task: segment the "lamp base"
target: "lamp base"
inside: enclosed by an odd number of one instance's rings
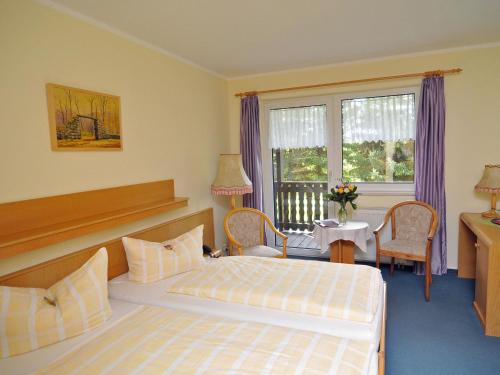
[[[494,209],[490,209],[490,210],[483,212],[481,215],[486,218],[492,219],[496,218],[500,218],[500,212]]]
[[[500,214],[496,209],[496,193],[491,193],[491,207],[489,211],[486,211],[482,213],[482,216],[488,218],[492,219],[495,218],[500,218]]]

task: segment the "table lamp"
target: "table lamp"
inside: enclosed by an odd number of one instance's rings
[[[234,209],[236,204],[235,199],[235,195],[241,195],[253,192],[252,183],[249,179],[243,167],[241,154],[221,154],[219,160],[219,164],[217,176],[211,186],[211,192],[215,195],[227,195],[231,196],[231,208]]]
[[[475,187],[475,191],[480,192],[484,192],[491,193],[491,209],[488,211],[482,213],[482,216],[488,218],[495,218],[500,217],[500,213],[497,212],[496,207],[496,194],[500,192],[500,163],[495,165],[486,165],[481,179]]]

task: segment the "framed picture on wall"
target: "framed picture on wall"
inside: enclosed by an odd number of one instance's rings
[[[122,150],[120,97],[112,95],[49,83],[46,86],[47,93],[49,121],[52,149],[56,151],[92,151]]]

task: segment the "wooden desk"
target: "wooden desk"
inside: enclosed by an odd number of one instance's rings
[[[483,218],[481,214],[461,213],[459,223],[459,241],[458,276],[462,278],[475,278],[475,296],[473,304],[474,309],[487,335],[500,337],[500,226],[491,223],[489,219]]]

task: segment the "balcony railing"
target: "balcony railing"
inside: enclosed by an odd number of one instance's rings
[[[328,186],[328,182],[292,181],[274,182],[275,206],[275,218],[278,229],[282,231],[291,230],[312,231],[313,227],[313,220],[320,219],[326,219],[328,215],[328,201],[326,197]]]

